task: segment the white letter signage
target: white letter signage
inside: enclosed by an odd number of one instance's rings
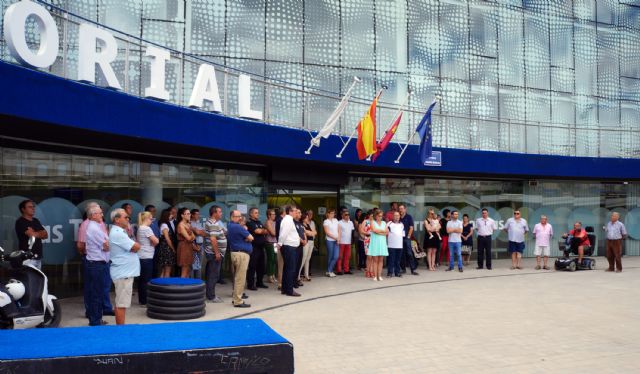
[[[117,44],[115,39],[111,33],[88,24],[81,24],[79,28],[79,55],[78,80],[95,84],[96,65],[99,66],[107,82],[107,87],[118,89],[122,89],[110,64],[117,57]],[[96,50],[100,41],[100,53]]]
[[[251,102],[251,80],[249,76],[244,74],[240,74],[238,84],[238,109],[240,117],[254,119],[258,120],[262,120],[262,111],[251,110],[250,106]]]
[[[5,14],[4,32],[8,48],[11,54],[18,62],[32,67],[41,68],[46,68],[52,65],[58,56],[59,40],[57,27],[54,20],[48,11],[43,7],[29,1],[21,1],[8,7]],[[38,50],[35,54],[29,47],[26,40],[25,27],[26,22],[29,17],[33,17],[37,23],[40,33],[40,45]]]
[[[211,102],[213,107],[213,112],[221,112],[221,104],[215,71],[215,69],[212,65],[206,64],[202,64],[199,68],[198,74],[196,78],[189,103],[189,107],[202,108],[203,104],[203,101]]]
[[[170,93],[165,88],[165,63],[170,60],[170,53],[169,51],[152,46],[148,46],[146,52],[146,56],[150,56],[153,57],[150,67],[151,76],[150,77],[150,86],[145,89],[145,96],[165,101],[170,99]]]

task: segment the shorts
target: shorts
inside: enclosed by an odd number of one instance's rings
[[[132,289],[134,276],[133,277],[125,278],[113,280],[115,287],[115,306],[118,308],[129,308],[131,304],[132,294]]]
[[[536,256],[540,256],[549,257],[550,255],[550,246],[535,246],[534,255]]]
[[[523,242],[517,242],[509,241],[508,250],[509,253],[514,253],[516,252],[522,254],[524,251],[525,247],[525,243]]]

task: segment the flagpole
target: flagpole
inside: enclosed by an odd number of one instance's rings
[[[411,136],[407,143],[405,145],[398,157],[394,162],[396,164],[398,164],[400,161],[407,148],[411,143],[417,132],[415,131],[414,131]],[[431,104],[434,102],[438,101],[439,97],[437,95],[436,97]],[[433,135],[428,135],[431,136]]]
[[[336,158],[341,158],[343,153],[357,130],[359,123],[358,124],[354,129],[349,137],[347,141],[344,145],[340,152],[336,155]],[[379,98],[379,97],[384,89],[385,88],[381,88],[378,92],[375,97],[376,99]]]
[[[382,139],[386,135],[393,125],[397,119],[398,117],[402,112],[404,108],[404,107],[408,102],[412,92],[408,90],[408,93],[405,99],[405,100],[398,109],[393,118],[389,126],[385,131],[383,134]]]
[[[393,162],[397,164],[399,163],[401,158],[405,152],[409,144],[411,144],[412,141],[416,133],[415,131],[414,131],[411,136],[407,143],[405,145],[398,157],[398,158]]]
[[[321,129],[316,136],[311,139],[309,148],[305,151],[305,154],[310,154],[311,150],[314,146],[319,147],[320,138],[321,138],[320,132],[323,130]],[[343,97],[348,99],[350,96],[351,92],[357,83],[361,81],[357,76],[354,76],[353,82]],[[327,121],[327,123],[331,121],[334,114],[335,114],[335,110]],[[339,117],[342,113],[342,110],[338,115]],[[335,109],[338,109],[340,105],[339,103],[338,108]]]

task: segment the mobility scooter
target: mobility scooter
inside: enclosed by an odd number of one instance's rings
[[[571,271],[582,270],[594,270],[596,266],[596,260],[585,256],[592,256],[597,245],[596,238],[592,225],[584,228],[589,238],[590,246],[586,246],[584,247],[582,263],[578,263],[578,257],[570,257],[571,254],[578,255],[579,239],[568,236],[565,240],[561,240],[559,244],[559,249],[564,252],[564,257],[558,258],[555,262],[555,270],[567,270]]]

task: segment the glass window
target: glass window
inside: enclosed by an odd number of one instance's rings
[[[218,168],[177,164],[161,164],[162,168],[170,172],[161,175],[156,166],[136,161],[120,160],[98,157],[89,158],[82,156],[1,148],[4,173],[0,173],[0,243],[3,248],[15,248],[17,241],[14,230],[14,223],[19,215],[18,203],[25,198],[33,199],[37,203],[36,216],[49,231],[50,239],[44,242],[43,270],[48,274],[51,293],[59,297],[76,296],[82,293],[82,265],[75,247],[76,234],[86,205],[90,200],[98,202],[106,214],[108,224],[109,212],[127,202],[133,205],[135,217],[148,204],[156,205],[158,218],[162,210],[170,206],[186,206],[190,208],[198,208],[205,212],[214,204],[221,206],[225,215],[240,204],[259,207],[263,212],[266,208],[266,187],[259,171]],[[17,154],[26,166],[31,165],[29,172],[18,175],[13,172]],[[138,175],[123,173],[124,169],[118,166],[131,164],[140,166],[141,171]],[[86,166],[99,172],[87,176],[83,173]],[[67,170],[74,170],[76,175],[60,178]]]

